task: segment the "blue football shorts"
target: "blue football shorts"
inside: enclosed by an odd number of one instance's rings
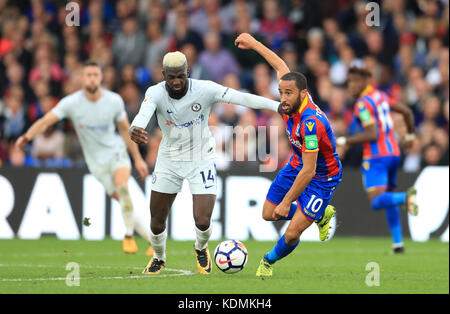
[[[320,220],[336,189],[340,182],[341,182],[342,172],[337,175],[326,179],[319,179],[313,178],[297,199],[296,202],[300,209],[307,219],[314,221]],[[287,193],[293,184],[299,172],[288,163],[281,169],[272,183],[267,194],[266,200],[276,205],[280,204]]]
[[[363,185],[366,190],[371,190],[377,188],[385,188],[390,191],[394,189],[397,185],[397,173],[400,161],[400,157],[396,156],[388,156],[384,157],[380,157],[368,159],[364,159],[362,165],[362,171]]]

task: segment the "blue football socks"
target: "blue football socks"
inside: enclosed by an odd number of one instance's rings
[[[378,210],[389,207],[396,206],[403,204],[406,202],[406,193],[404,192],[386,192],[382,194],[381,194],[374,198],[371,205],[373,210]]]
[[[401,222],[400,209],[397,205],[392,207],[387,207],[386,210],[386,216],[388,224],[391,234],[393,242],[393,244],[399,244],[403,243],[402,236],[402,229]]]
[[[379,195],[373,199],[372,204],[372,209],[376,210],[385,209],[387,222],[389,227],[393,243],[394,244],[402,244],[402,231],[400,210],[399,205],[406,203],[406,197],[407,197],[405,192],[386,192]]]
[[[283,235],[278,241],[271,251],[267,253],[264,257],[268,262],[272,263],[272,264],[288,255],[289,254],[296,248],[299,243],[299,241],[292,245],[287,244],[285,240],[285,235]]]

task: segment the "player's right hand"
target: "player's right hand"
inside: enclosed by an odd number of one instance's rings
[[[289,212],[290,208],[290,204],[286,204],[283,202],[282,202],[278,205],[277,205],[273,212],[273,215],[272,215],[275,220],[277,220],[282,217],[288,217]]]
[[[148,133],[143,129],[135,126],[131,126],[133,127],[130,127],[129,132],[131,140],[138,144],[147,144],[148,142]]]
[[[257,41],[254,37],[247,33],[242,33],[237,37],[235,41],[235,45],[239,48],[244,49],[253,49]]]
[[[135,167],[137,170],[139,174],[141,179],[144,180],[148,175],[148,167],[145,161],[141,158],[135,161]]]

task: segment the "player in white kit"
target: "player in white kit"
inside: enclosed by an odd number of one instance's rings
[[[126,229],[126,234],[122,246],[125,253],[135,253],[138,248],[133,236],[135,229],[145,239],[149,241],[147,226],[134,217],[132,203],[128,189],[128,181],[131,171],[131,163],[127,152],[128,148],[134,160],[134,164],[143,180],[148,174],[148,168],[140,153],[136,144],[128,136],[129,123],[122,98],[117,94],[108,90],[101,88],[102,73],[98,64],[89,60],[83,65],[82,75],[83,89],[61,99],[58,105],[34,123],[25,134],[18,138],[16,145],[21,146],[32,139],[37,135],[44,132],[48,127],[65,118],[71,120],[79,139],[85,160],[89,170],[104,186],[107,194],[120,202]],[[147,255],[153,255],[151,245],[147,251]],[[116,125],[120,135],[115,132]]]
[[[147,274],[158,274],[165,266],[166,258],[165,249],[167,236],[166,227],[166,222],[169,212],[177,193],[181,191],[183,180],[187,178],[193,198],[193,210],[196,233],[196,241],[194,245],[198,269],[201,274],[208,274],[212,271],[210,255],[207,244],[211,234],[210,221],[216,197],[215,141],[209,129],[208,120],[212,106],[218,102],[238,104],[256,109],[267,109],[277,112],[279,103],[263,97],[237,91],[210,81],[197,80],[188,78],[189,71],[186,57],[180,52],[167,53],[163,60],[163,73],[165,81],[148,88],[138,114],[132,122],[129,132],[132,140],[139,144],[147,143],[148,139],[145,129],[151,118],[155,113],[163,135],[159,149],[152,182],[150,207],[151,217],[151,228],[150,240],[155,254],[142,273]]]

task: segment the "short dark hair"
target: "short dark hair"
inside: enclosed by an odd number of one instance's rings
[[[98,62],[97,62],[93,60],[88,60],[84,62],[83,63],[83,68],[90,66],[95,66],[101,68],[101,67]]]
[[[361,67],[353,66],[348,70],[348,74],[356,74],[361,76],[365,78],[371,77],[371,73],[365,68]]]
[[[300,90],[308,89],[307,80],[305,76],[301,73],[297,72],[291,72],[284,74],[281,78],[281,80],[290,81],[292,80],[296,82],[295,83],[296,87]]]

